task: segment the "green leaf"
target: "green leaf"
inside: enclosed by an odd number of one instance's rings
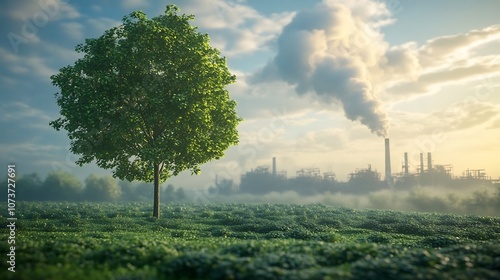
[[[123,24],[105,31],[99,38],[86,39],[84,43],[76,46],[75,50],[84,54],[83,58],[79,59],[72,65],[60,69],[59,73],[50,77],[54,86],[59,88],[56,99],[61,111],[61,117],[49,123],[56,130],[65,129],[71,141],[70,151],[81,156],[77,163],[84,164],[94,161],[102,168],[113,170],[113,174],[120,179],[154,181],[153,163],[165,165],[159,177],[162,181],[186,169],[198,174],[200,165],[222,156],[225,150],[238,142],[237,124],[242,120],[236,114],[236,102],[230,99],[225,87],[235,81],[219,51],[209,45],[209,35],[199,33],[189,22],[195,16],[178,14],[179,10],[175,5],[168,5],[165,14],[150,19],[141,11],[136,11],[123,18]]]

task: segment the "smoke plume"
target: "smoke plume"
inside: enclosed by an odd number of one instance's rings
[[[340,102],[347,118],[353,121],[358,121],[365,125],[374,133],[380,136],[386,136],[388,127],[387,117],[377,97],[377,80],[381,79],[390,59],[385,55],[388,51],[388,46],[378,28],[388,22],[387,18],[390,14],[384,4],[368,1],[362,1],[358,6],[325,0],[311,9],[299,12],[283,30],[277,41],[278,53],[253,79],[258,82],[278,78],[294,86],[297,94],[313,93],[322,102]],[[364,7],[360,5],[369,5]]]

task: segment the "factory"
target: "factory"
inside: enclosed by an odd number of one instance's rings
[[[370,164],[365,168],[356,169],[348,175],[347,181],[339,181],[336,177],[334,172],[321,173],[319,168],[305,168],[297,170],[294,177],[288,175],[286,171],[277,171],[277,158],[273,156],[271,166],[259,166],[241,175],[241,182],[238,191],[246,193],[252,193],[261,194],[273,191],[293,190],[303,194],[319,193],[324,191],[354,193],[359,193],[380,190],[386,188],[403,189],[419,185],[452,186],[483,185],[500,186],[500,180],[492,180],[486,173],[484,169],[466,169],[460,177],[453,174],[453,166],[449,164],[434,164],[431,152],[420,152],[418,165],[410,166],[408,152],[404,152],[400,171],[392,172],[391,155],[391,146],[389,138],[384,138],[385,169],[383,178]]]

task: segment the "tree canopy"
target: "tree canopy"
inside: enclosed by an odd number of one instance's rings
[[[225,86],[235,82],[236,78],[228,69],[225,59],[218,50],[209,46],[209,35],[200,33],[189,22],[195,16],[178,14],[179,9],[173,5],[168,5],[164,14],[151,19],[139,10],[123,18],[123,24],[108,30],[99,38],[88,39],[76,47],[76,51],[84,54],[83,58],[79,59],[72,65],[60,69],[58,74],[51,76],[52,83],[60,89],[56,96],[61,116],[49,124],[57,130],[64,129],[69,135],[71,152],[80,156],[76,163],[81,165],[95,161],[99,167],[113,170],[113,175],[121,179],[154,182],[155,190],[155,213],[159,197],[159,183],[185,170],[198,174],[201,164],[222,157],[228,147],[238,142],[237,126],[240,120],[236,113],[236,102],[230,98]],[[159,218],[159,213],[153,214]]]
[[[94,174],[90,174],[85,180],[84,199],[91,201],[115,201],[119,199],[122,193],[121,189],[116,180],[109,176],[104,176],[100,177]]]
[[[49,173],[45,179],[42,185],[43,191],[41,195],[41,200],[58,201],[68,201],[75,200],[76,197],[82,193],[83,187],[81,183],[75,175],[61,170],[57,170]]]

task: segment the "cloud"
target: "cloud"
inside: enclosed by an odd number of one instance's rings
[[[84,38],[84,34],[83,33],[84,27],[82,24],[75,22],[65,22],[67,23],[62,23],[61,26],[63,30],[67,35],[73,39],[77,40],[81,40]]]
[[[377,28],[387,23],[379,18],[390,14],[383,4],[369,1],[363,1],[364,6],[358,5],[350,5],[340,2],[324,1],[311,9],[301,11],[295,15],[290,23],[285,26],[278,39],[278,53],[266,66],[250,80],[254,83],[267,82],[272,79],[278,77],[289,84],[294,86],[297,94],[304,95],[313,92],[318,99],[329,103],[340,102],[347,118],[353,121],[358,121],[365,125],[373,132],[380,136],[386,136],[388,128],[387,117],[376,94],[373,84],[377,76],[381,71],[381,61],[386,62],[385,55],[387,44],[383,41],[383,37]],[[391,67],[398,68],[396,63],[392,62]],[[394,55],[393,61],[398,57]]]
[[[486,78],[492,75],[496,75],[500,74],[500,56],[496,53],[493,55],[484,55],[489,49],[494,48],[500,39],[500,25],[494,25],[478,30],[474,30],[459,34],[434,38],[428,41],[416,50],[415,43],[409,43],[411,51],[408,57],[409,61],[399,65],[408,65],[413,64],[414,66],[409,68],[416,71],[409,75],[405,81],[403,77],[397,81],[390,77],[385,86],[386,97],[397,100],[410,98],[421,95],[435,93],[445,85],[450,83],[457,84]]]
[[[37,55],[15,55],[0,47],[0,59],[4,61],[8,61],[10,62],[6,67],[10,72],[15,74],[22,72],[25,76],[28,72],[37,75],[39,78],[46,79],[51,75],[58,72],[47,65],[48,63],[47,59]],[[29,69],[29,72],[24,70]]]
[[[56,25],[61,21],[68,19],[73,20],[81,16],[77,9],[63,0],[32,0],[30,1],[4,1],[0,16],[5,20],[3,23],[7,32],[5,34],[10,44],[10,46],[17,54],[20,50],[29,52],[33,50],[19,47],[25,44],[36,45],[48,37],[50,37],[48,30],[54,25]],[[44,38],[41,38],[42,34]]]
[[[48,123],[51,119],[46,113],[38,109],[32,107],[27,104],[22,102],[14,101],[15,102],[5,103],[0,106],[0,122],[9,122],[16,121],[23,122],[27,120],[25,119],[30,119],[30,121],[43,122],[48,128]]]
[[[122,22],[114,19],[103,17],[100,17],[96,18],[91,18],[87,20],[87,24],[94,28],[94,34],[96,34],[96,36],[101,36],[104,32],[104,31],[113,27],[118,26],[122,24]]]
[[[40,1],[9,1],[8,4],[7,13],[10,18],[19,21],[30,21],[35,25],[39,22],[45,21],[44,17],[49,21],[53,20],[70,19],[74,19],[80,17],[80,12],[66,1],[62,0],[42,0]]]
[[[235,84],[231,84],[227,88],[231,95],[237,103],[237,110],[239,115],[244,118],[245,122],[254,120],[271,119],[277,115],[281,116],[286,115],[287,117],[303,113],[309,110],[315,110],[321,107],[317,105],[312,105],[307,108],[304,106],[304,102],[301,98],[294,96],[290,96],[289,92],[294,90],[292,87],[283,82],[278,81],[253,85],[249,84],[248,79],[248,75],[242,72],[230,70],[237,76],[237,80]]]
[[[500,25],[493,25],[480,30],[473,30],[465,33],[447,36],[438,37],[430,40],[423,46],[419,49],[419,59],[422,66],[426,67],[438,65],[442,65],[442,63],[452,60],[456,60],[457,56],[462,57],[466,57],[471,51],[474,48],[487,43],[500,40]]]
[[[345,131],[338,129],[328,129],[305,133],[302,137],[298,138],[295,144],[295,150],[299,150],[302,152],[311,152],[315,153],[320,152],[329,152],[340,149],[344,148],[347,141],[347,137]]]
[[[412,42],[405,44],[391,47],[386,51],[385,58],[386,60],[383,66],[384,73],[383,74],[383,79],[386,83],[390,83],[399,81],[403,81],[414,80],[418,78],[419,71],[421,70],[421,66],[417,54],[418,50],[416,44]]]
[[[0,58],[5,62],[12,65],[18,61],[18,56],[14,54],[13,54],[5,49],[4,48],[0,48]]]
[[[0,75],[0,80],[3,85],[6,85],[13,86],[17,84],[17,80],[3,75]]]
[[[181,2],[182,10],[196,15],[194,24],[199,26],[210,34],[212,45],[220,50],[224,56],[232,57],[241,54],[247,54],[268,49],[270,42],[276,39],[283,26],[289,22],[294,14],[289,12],[275,13],[268,16],[263,15],[253,8],[238,1],[234,1],[212,0],[213,1],[199,1]]]
[[[488,128],[491,129],[500,129],[500,118],[496,118],[498,119],[494,120]]]
[[[439,118],[444,120],[444,124],[440,129],[443,131],[448,131],[461,130],[483,125],[500,114],[500,107],[489,103],[479,102],[472,102],[464,101],[456,104],[447,110],[442,112],[436,112],[429,117],[434,118]]]
[[[102,11],[102,7],[98,5],[92,5],[91,7],[94,12],[98,13]]]
[[[60,151],[65,149],[66,148],[52,145],[44,145],[37,143],[25,142],[27,143],[22,143],[11,145],[7,147],[2,147],[0,150],[1,153],[4,154],[8,153],[10,151],[17,151],[17,153],[21,153],[27,155],[33,155],[33,153],[42,153],[50,151]]]
[[[474,128],[481,128],[493,121],[500,116],[500,107],[490,103],[473,100],[466,100],[452,104],[443,110],[432,112],[428,114],[402,112],[394,111],[390,113],[396,121],[393,125],[394,131],[397,131],[399,136],[412,139],[416,137],[432,135],[458,131]],[[492,123],[493,127],[496,124]]]
[[[464,61],[449,63],[445,69],[438,69],[425,73],[420,73],[416,80],[394,84],[388,89],[388,93],[398,97],[402,96],[406,98],[435,92],[447,84],[458,84],[480,79],[484,79],[495,74],[500,74],[500,64],[494,62],[498,56],[486,56],[482,57],[471,58],[466,61]]]
[[[141,8],[149,6],[147,1],[139,0],[123,0],[125,1],[121,1],[121,6],[126,9],[137,8],[141,7]]]

